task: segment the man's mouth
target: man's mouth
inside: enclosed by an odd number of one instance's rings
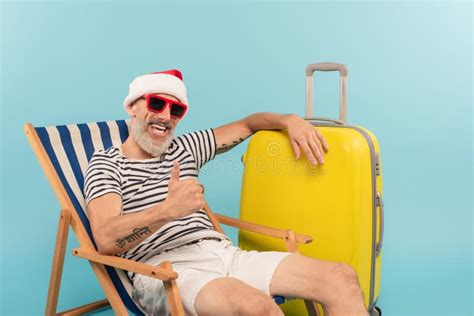
[[[168,133],[170,129],[170,127],[164,124],[158,123],[149,123],[149,126],[151,134],[157,136],[162,137]]]

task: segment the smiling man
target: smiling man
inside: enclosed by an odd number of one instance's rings
[[[324,163],[324,154],[328,147],[322,135],[311,125],[296,115],[282,115],[274,113],[257,113],[232,123],[175,137],[173,133],[177,125],[187,112],[188,106],[187,94],[181,73],[175,70],[142,75],[131,82],[124,106],[131,119],[129,137],[121,146],[95,152],[87,170],[84,188],[88,215],[99,253],[119,256],[157,266],[164,261],[170,261],[179,275],[177,282],[186,312],[191,315],[283,315],[270,296],[277,295],[302,298],[321,303],[329,315],[367,315],[356,275],[353,269],[345,264],[314,259],[295,254],[280,252],[248,252],[235,247],[226,236],[216,231],[204,210],[203,190],[197,179],[200,168],[218,154],[230,149],[257,131],[265,129],[287,129],[297,160],[304,153],[313,164]],[[167,315],[167,308],[162,281],[129,272],[134,287],[133,298],[149,315]]]

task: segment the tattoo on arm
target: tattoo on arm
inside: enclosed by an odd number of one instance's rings
[[[241,137],[237,140],[232,141],[232,143],[230,144],[223,144],[219,146],[216,150],[216,154],[220,154],[228,151],[242,142],[255,133],[249,131],[248,135]]]
[[[250,135],[244,138],[239,138],[239,140],[235,140],[231,143],[233,144],[223,144],[219,147],[217,148],[216,153],[219,154],[223,153],[228,151],[242,142],[251,135],[250,133]]]
[[[147,227],[144,227],[140,228],[134,228],[132,234],[126,236],[121,239],[117,239],[116,242],[116,246],[120,248],[124,247],[126,243],[130,243],[137,240],[141,239],[144,235],[147,235],[151,233],[150,229]]]

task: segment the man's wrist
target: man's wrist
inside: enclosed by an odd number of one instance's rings
[[[170,221],[173,220],[172,213],[172,208],[170,203],[167,198],[166,200],[160,203],[156,204],[154,209],[156,213],[158,222],[165,222],[165,223]]]
[[[292,124],[290,123],[296,119],[294,118],[298,118],[298,115],[294,114],[283,114],[282,117],[282,124],[284,127],[284,129],[288,129],[289,125]]]

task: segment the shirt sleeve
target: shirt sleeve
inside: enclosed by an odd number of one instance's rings
[[[88,166],[85,177],[84,188],[84,193],[87,206],[91,200],[92,200],[108,193],[115,193],[122,196],[120,175],[117,165],[108,157],[94,154]]]
[[[178,137],[177,140],[179,144],[185,147],[188,152],[192,155],[196,163],[196,166],[198,170],[206,163],[214,158],[216,154],[216,142],[214,133],[213,129],[207,129],[189,133]]]

